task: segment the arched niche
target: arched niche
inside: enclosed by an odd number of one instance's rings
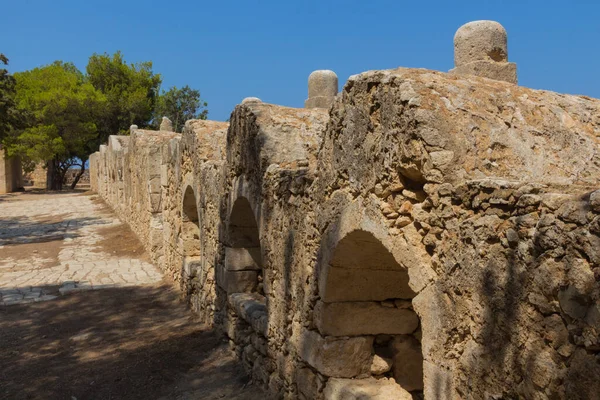
[[[372,233],[362,230],[354,230],[344,237],[337,245],[330,262],[328,274],[322,301],[329,302],[362,301],[381,301],[391,299],[412,299],[415,295],[409,285],[408,271],[399,264],[391,253]]]
[[[233,204],[228,221],[225,243],[225,258],[219,282],[221,287],[225,289],[228,294],[235,293],[253,293],[264,294],[262,283],[262,269],[263,265],[261,251],[259,228],[251,205],[246,197],[238,197]]]
[[[184,194],[182,206],[182,231],[183,253],[184,257],[196,258],[200,257],[201,246],[200,239],[199,214],[198,211],[196,197],[193,189],[191,186],[187,186]]]
[[[418,396],[422,395],[423,387],[423,358],[421,346],[421,330],[419,318],[412,306],[412,300],[416,294],[409,285],[409,275],[407,269],[373,233],[364,229],[357,228],[346,233],[329,252],[326,269],[325,282],[321,282],[320,287],[321,300],[315,305],[314,320],[321,337],[352,338],[374,338],[371,353],[381,366],[381,358],[390,366],[388,370],[356,365],[356,372],[368,370],[377,377],[393,377],[400,386]],[[345,355],[335,355],[344,360]],[[331,371],[334,377],[337,371]]]

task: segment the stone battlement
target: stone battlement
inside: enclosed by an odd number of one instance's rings
[[[505,31],[489,21],[461,28],[455,38],[457,67],[451,74],[419,69],[372,71],[352,76],[338,95],[332,92],[334,72],[312,73],[306,109],[282,107],[248,97],[232,111],[230,123],[188,120],[183,133],[145,131],[132,127],[130,136],[114,136],[90,158],[91,186],[134,229],[150,253],[154,263],[179,284],[186,299],[204,321],[221,330],[252,377],[280,399],[376,399],[593,398],[598,392],[600,345],[600,100],[517,87],[515,65],[508,63]],[[461,43],[476,39],[470,48]]]

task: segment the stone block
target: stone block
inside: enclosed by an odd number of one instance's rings
[[[148,187],[149,193],[154,194],[160,194],[161,192],[161,177],[159,176],[154,176],[149,180]],[[162,169],[162,164],[161,167]]]
[[[258,273],[255,271],[228,271],[221,267],[217,267],[217,284],[229,294],[236,293],[251,292],[256,289],[258,282]]]
[[[412,336],[404,335],[395,337],[390,346],[393,354],[393,363],[392,370],[394,378],[398,384],[408,391],[423,390],[423,359],[421,346],[418,340]]]
[[[266,301],[265,297],[255,293],[235,293],[228,296],[228,302],[238,316],[249,322],[254,318],[259,317],[267,312]]]
[[[168,164],[162,164],[161,166],[160,185],[164,187],[168,186]]]
[[[324,337],[314,331],[305,331],[302,336],[301,340],[300,353],[302,359],[322,374],[326,376],[349,378],[358,376],[369,373],[372,361],[373,337],[362,337],[346,338]]]
[[[261,247],[239,247],[241,248],[225,247],[225,269],[232,271],[257,270],[261,269]]]
[[[408,284],[409,279],[407,270],[380,270],[368,269],[331,267],[329,271],[325,291],[322,295],[324,301],[328,302],[347,301],[380,301],[399,298],[404,299],[413,298],[414,294]]]
[[[458,66],[450,71],[450,73],[460,75],[474,75],[486,78],[517,84],[518,80],[517,75],[517,68],[515,63],[501,63],[490,61],[481,60],[479,61],[475,61],[464,65]]]
[[[160,212],[161,210],[161,195],[159,194],[154,193],[149,195],[150,202],[149,206],[152,213]]]
[[[313,97],[306,100],[305,101],[305,108],[329,108],[333,102],[334,98],[335,97],[316,96],[318,97]]]
[[[238,316],[246,321],[252,328],[256,332],[266,337],[268,328],[268,314],[265,297],[256,293],[234,293],[228,297],[228,302]]]
[[[376,354],[375,353],[371,367],[371,375],[381,375],[390,371],[392,367],[392,360],[387,358],[382,357]]]
[[[391,379],[377,379],[370,377],[365,379],[339,379],[335,378],[329,379],[324,391],[324,400],[331,400],[413,400],[412,395]]]
[[[322,389],[323,384],[316,373],[309,368],[298,368],[295,373],[295,379],[297,388],[299,393],[303,394],[306,398],[311,399],[318,398],[319,393]]]
[[[339,336],[353,336],[387,334],[409,334],[415,331],[420,323],[417,314],[412,310],[393,307],[385,307],[376,302],[348,302],[328,303],[318,302],[315,308],[314,316],[316,325],[322,335]]]
[[[159,129],[161,131],[166,131],[173,132],[174,130],[172,121],[168,118],[163,116],[162,119]]]

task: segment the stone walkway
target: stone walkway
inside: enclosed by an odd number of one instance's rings
[[[122,224],[110,210],[95,196],[79,193],[60,193],[56,194],[34,193],[21,193],[0,196],[0,306],[50,300],[69,292],[104,288],[153,284],[163,279],[161,272],[145,259],[145,253],[127,226]],[[119,246],[127,247],[126,251]]]

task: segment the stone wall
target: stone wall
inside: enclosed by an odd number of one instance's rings
[[[205,322],[222,331],[253,378],[281,399],[454,399],[527,398],[590,399],[600,391],[600,172],[600,100],[528,89],[509,83],[454,72],[449,74],[424,70],[398,69],[363,73],[350,78],[328,108],[295,109],[262,103],[257,99],[236,106],[229,122],[187,121],[183,134],[132,129],[131,136],[114,137],[90,158],[91,185],[141,237],[156,264],[181,287],[183,295]]]
[[[23,189],[23,182],[21,162],[19,157],[7,157],[4,149],[0,145],[0,194],[8,193]]]
[[[24,175],[24,181],[27,186],[32,186],[35,188],[46,188],[47,172],[45,164],[41,162],[36,165],[34,170]],[[89,171],[88,176],[89,178]]]

